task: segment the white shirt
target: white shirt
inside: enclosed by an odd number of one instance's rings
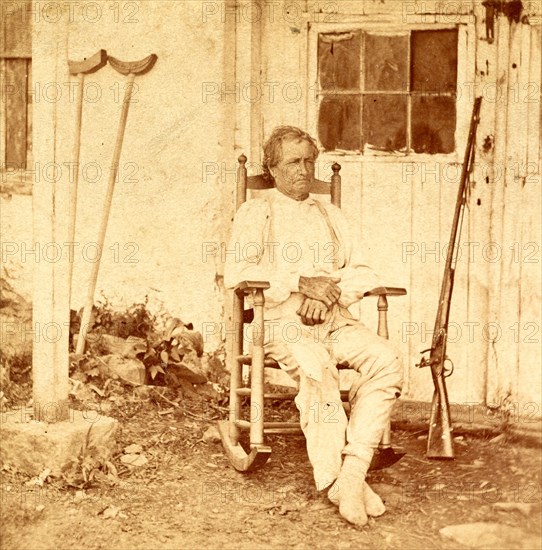
[[[242,281],[269,281],[270,287],[265,293],[265,319],[295,318],[297,310],[305,298],[298,290],[299,277],[328,276],[341,277],[338,285],[341,289],[340,306],[346,308],[361,299],[364,293],[380,285],[377,276],[363,261],[361,253],[344,216],[340,210],[331,204],[320,202],[327,215],[323,214],[315,200],[311,197],[298,202],[275,189],[265,192],[265,198],[252,199],[242,204],[235,217],[224,272],[224,280],[226,288],[232,288]]]

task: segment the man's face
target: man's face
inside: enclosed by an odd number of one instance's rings
[[[304,140],[291,139],[287,140],[282,143],[282,160],[274,167],[270,169],[270,171],[275,180],[275,184],[278,190],[289,197],[298,201],[303,200],[309,196],[310,189],[314,180],[315,164],[314,151],[310,144]]]

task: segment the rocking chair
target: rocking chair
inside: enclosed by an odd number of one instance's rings
[[[226,367],[231,372],[229,403],[229,419],[218,423],[218,427],[223,446],[230,462],[236,470],[244,472],[251,471],[265,464],[271,453],[271,448],[266,443],[266,434],[280,434],[303,435],[298,422],[269,422],[264,420],[264,400],[294,400],[296,393],[266,393],[264,387],[264,368],[280,368],[279,364],[264,354],[264,335],[262,330],[256,331],[252,340],[252,354],[243,354],[243,344],[244,324],[254,321],[260,327],[264,327],[264,291],[271,285],[264,281],[242,281],[233,290],[233,307],[226,323]],[[256,190],[270,189],[274,186],[261,175],[247,177],[247,156],[241,155],[238,159],[239,164],[237,176],[236,210],[247,200],[247,189]],[[365,297],[377,297],[378,323],[377,334],[385,338],[389,338],[387,317],[388,297],[406,295],[405,288],[379,287],[365,293]],[[391,430],[389,425],[373,458],[370,469],[380,469],[396,463],[406,453],[394,451],[391,445]],[[332,167],[333,174],[330,183],[316,179],[311,189],[311,194],[330,195],[331,203],[340,208],[341,188],[340,164],[334,163]],[[250,420],[242,420],[242,404],[245,397],[250,399]],[[249,431],[249,447],[248,451],[239,443],[242,431]],[[252,294],[252,309],[245,309],[245,298]],[[342,401],[348,401],[348,391],[341,391]],[[248,368],[249,376],[243,377],[243,366]],[[338,369],[345,368],[337,364]]]

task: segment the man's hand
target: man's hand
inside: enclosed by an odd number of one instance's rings
[[[305,298],[303,303],[296,313],[300,315],[302,323],[309,326],[320,324],[324,322],[328,308],[324,302],[310,298]]]
[[[340,299],[341,290],[336,283],[340,282],[340,278],[322,276],[312,277],[306,277],[300,276],[298,285],[299,291],[308,298],[311,298],[322,302],[329,308]]]

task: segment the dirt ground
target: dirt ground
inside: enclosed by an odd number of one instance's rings
[[[353,527],[343,520],[324,494],[315,493],[303,437],[271,436],[272,457],[262,470],[248,474],[237,473],[229,464],[219,443],[202,441],[203,433],[224,415],[224,408],[204,399],[184,400],[174,407],[163,399],[143,400],[135,397],[109,412],[121,421],[117,452],[113,460],[117,475],[100,477],[80,488],[67,486],[66,481],[47,478],[36,484],[7,465],[1,473],[2,550],[75,549],[141,550],[151,549],[356,548],[385,549],[466,548],[463,544],[442,537],[438,530],[452,524],[489,522],[511,527],[511,539],[501,538],[502,545],[491,543],[490,548],[541,548],[541,449],[526,447],[503,436],[496,440],[456,434],[456,459],[452,461],[432,461],[425,458],[425,433],[395,428],[393,444],[402,446],[408,454],[390,469],[370,473],[369,482],[385,501],[388,511],[362,528]],[[124,465],[120,460],[125,446],[139,444],[148,463],[138,467]],[[498,502],[521,504],[517,510],[499,511],[493,505]]]

